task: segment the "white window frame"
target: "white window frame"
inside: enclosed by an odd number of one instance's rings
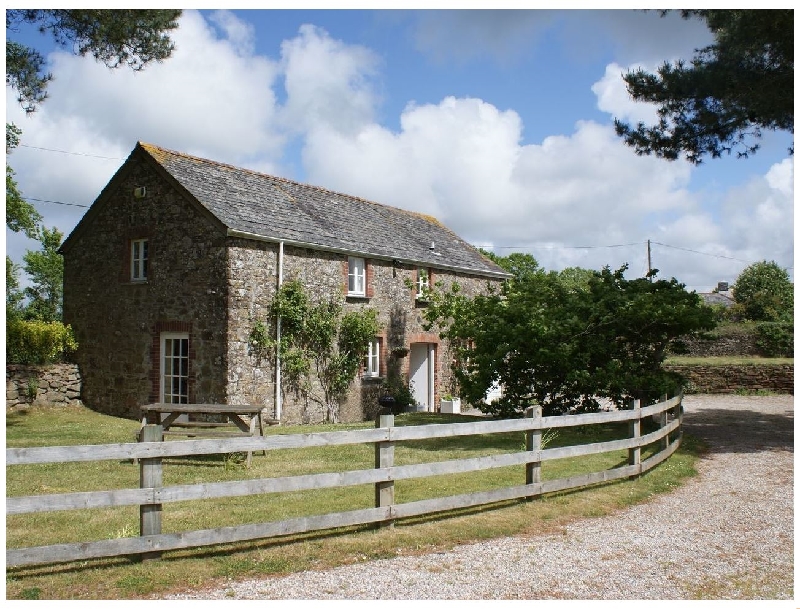
[[[160,403],[188,403],[189,391],[189,333],[163,332],[160,338],[161,345],[160,350]],[[180,341],[178,353],[175,352],[175,341]]]
[[[375,338],[368,344],[368,351],[366,357],[366,363],[363,376],[372,378],[380,376],[380,352],[381,342],[379,338]]]
[[[348,259],[348,296],[360,296],[362,297],[366,295],[366,260],[363,258],[350,256]]]
[[[132,282],[140,282],[147,281],[149,249],[149,244],[148,239],[137,239],[131,240],[130,253],[131,263],[130,276]]]
[[[418,299],[424,299],[427,297],[427,293],[430,289],[430,273],[428,269],[421,267],[417,269],[417,282],[416,286],[417,290],[416,297]]]

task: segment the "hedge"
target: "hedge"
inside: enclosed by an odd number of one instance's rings
[[[6,357],[7,363],[27,364],[45,364],[66,361],[69,356],[78,347],[71,326],[56,322],[52,322],[17,320],[7,320],[6,333]]]

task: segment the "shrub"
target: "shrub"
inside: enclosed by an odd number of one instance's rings
[[[78,348],[70,325],[66,326],[59,322],[47,322],[35,320],[28,321],[22,320],[8,320],[6,331],[6,358],[8,363],[31,364],[44,364],[64,361]]]
[[[756,338],[755,342],[756,346],[765,356],[772,357],[793,357],[793,322],[763,322],[756,325]]]
[[[393,409],[393,414],[400,414],[416,403],[411,386],[403,381],[398,375],[392,375],[385,380],[382,386],[382,394],[393,397],[395,401]]]

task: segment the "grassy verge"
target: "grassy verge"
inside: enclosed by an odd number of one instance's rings
[[[700,447],[688,437],[679,451],[669,460],[634,482],[628,481],[599,485],[585,490],[559,493],[529,502],[518,501],[400,521],[391,530],[356,527],[246,543],[166,553],[162,560],[142,563],[125,557],[76,563],[8,569],[6,579],[7,599],[112,599],[139,598],[220,583],[223,579],[282,574],[404,554],[425,552],[470,541],[508,535],[553,532],[574,519],[599,516],[673,489],[695,472],[694,465]],[[372,486],[164,504],[163,530],[167,533],[371,507],[373,500]],[[246,470],[237,455],[165,460],[164,485],[168,485],[373,468],[372,446],[340,446],[254,454],[252,467]],[[101,415],[85,409],[66,408],[7,413],[7,447],[130,442],[138,423]],[[138,535],[138,508],[123,508],[61,512],[5,517],[8,548]],[[138,487],[138,467],[127,461],[6,467],[7,496]],[[402,443],[395,448],[397,464],[437,461],[516,451],[524,446],[521,432]],[[505,468],[484,472],[397,482],[396,501],[403,502],[524,483],[524,468]],[[626,464],[628,451],[542,464],[543,479],[559,478]],[[626,437],[627,424],[559,430],[549,446],[589,443]],[[404,425],[470,421],[472,417],[415,413],[398,416],[395,424]],[[268,433],[305,433],[333,428],[329,426],[271,428]],[[372,427],[367,423],[336,428]]]

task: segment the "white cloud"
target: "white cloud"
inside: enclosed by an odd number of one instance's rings
[[[210,15],[209,20],[224,32],[224,36],[231,44],[236,53],[241,56],[249,56],[253,54],[255,47],[255,31],[252,25],[242,21],[236,17],[231,12],[224,10],[214,12]]]
[[[649,67],[638,65],[629,66],[624,68],[615,63],[607,65],[604,77],[592,86],[592,91],[597,97],[599,109],[622,121],[634,123],[643,122],[648,125],[655,124],[657,120],[657,105],[638,101],[634,101],[628,92],[622,74],[639,69],[647,71],[653,71]]]
[[[277,65],[266,58],[240,54],[244,24],[234,28],[236,20],[232,15],[222,14],[226,33],[235,32],[235,40],[217,38],[214,30],[195,11],[186,11],[172,37],[176,47],[171,57],[138,73],[122,68],[112,71],[89,58],[83,58],[59,51],[49,57],[55,77],[49,88],[50,97],[40,108],[42,128],[51,129],[50,140],[70,141],[81,132],[91,134],[94,140],[112,138],[113,143],[130,150],[138,139],[189,152],[201,152],[236,160],[254,154],[278,156],[284,139],[275,132],[275,98],[272,88],[278,72]]]
[[[514,246],[534,254],[546,268],[619,266],[629,261],[633,275],[646,271],[646,239],[653,239],[653,266],[691,286],[710,288],[719,280],[733,281],[746,262],[768,258],[790,267],[793,247],[793,164],[788,159],[741,187],[713,195],[724,204],[721,212],[709,206],[710,197],[691,188],[696,169],[688,164],[638,156],[614,134],[612,125],[578,120],[571,133],[553,134],[535,143],[523,144],[524,125],[519,113],[474,97],[444,97],[437,103],[405,106],[395,130],[377,122],[381,59],[370,49],[336,40],[323,30],[308,24],[281,45],[279,59],[253,55],[253,30],[228,12],[215,12],[208,23],[195,11],[185,11],[175,36],[175,56],[136,75],[125,70],[110,72],[92,61],[57,52],[51,58],[57,79],[40,111],[27,121],[7,89],[7,119],[21,123],[25,145],[89,152],[112,160],[18,149],[11,158],[24,194],[30,197],[80,203],[91,203],[138,139],[283,176],[288,145],[300,144],[305,168],[304,181],[435,216],[472,243],[502,247]],[[628,120],[644,119],[644,105],[630,101],[620,76],[626,69],[611,63],[593,88],[599,109]],[[68,233],[84,210],[65,206],[46,206],[48,226],[59,225]],[[8,252],[18,261],[24,248],[18,236],[9,237]],[[278,86],[285,85],[285,104],[278,103]]]
[[[150,65],[138,74],[124,68],[112,71],[90,58],[77,57],[60,50],[47,57],[55,78],[49,86],[49,97],[32,116],[25,117],[11,89],[6,90],[6,118],[22,128],[22,145],[9,158],[24,196],[67,203],[90,204],[139,140],[241,165],[256,157],[261,168],[276,169],[286,138],[277,122],[277,107],[273,88],[280,70],[277,62],[247,53],[249,28],[227,13],[218,13],[214,18],[227,38],[219,38],[213,28],[195,11],[184,11],[179,28],[172,35],[176,47],[172,56],[162,63]],[[85,210],[70,206],[35,202],[48,226],[57,226],[68,235]],[[8,234],[7,252],[16,260],[36,244],[16,235]],[[92,154],[88,156],[60,154],[34,149],[30,146]]]
[[[372,120],[377,98],[370,79],[375,76],[379,61],[377,56],[367,48],[348,44],[332,39],[325,31],[312,25],[302,25],[296,38],[282,42],[281,51],[287,100],[282,119],[286,128],[302,132],[324,127],[351,134],[355,133]]]
[[[775,260],[783,266],[790,266],[793,254],[794,201],[791,183],[793,179],[793,161],[787,158],[782,163],[774,165],[764,177],[751,180],[745,187],[730,193],[723,204],[722,222],[726,229],[726,238],[732,249],[741,253],[742,256],[754,260],[765,259]]]
[[[635,156],[618,141],[611,128],[588,122],[579,123],[573,135],[548,137],[541,145],[521,145],[522,123],[514,111],[501,111],[482,100],[447,98],[437,105],[408,106],[402,115],[398,134],[373,124],[352,138],[326,130],[309,133],[304,157],[311,181],[389,204],[433,214],[458,233],[473,242],[509,246],[548,242],[598,244],[630,239],[629,235],[640,234],[640,225],[650,213],[690,210],[697,204],[684,188],[690,178],[690,167]]]

